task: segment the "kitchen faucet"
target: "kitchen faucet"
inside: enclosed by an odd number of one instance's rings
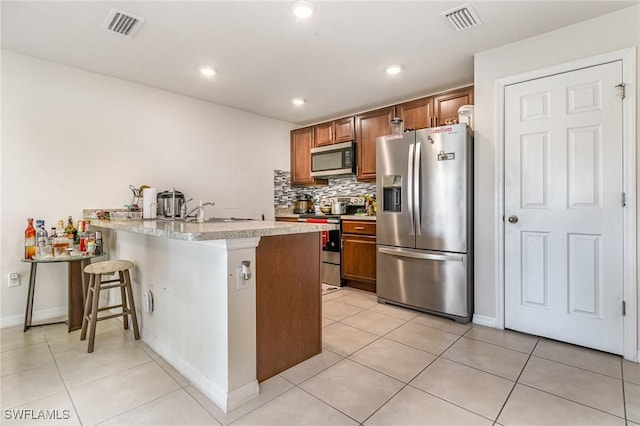
[[[185,207],[184,211],[184,215],[180,218],[185,221],[190,215],[197,211],[199,211],[198,212],[196,216],[199,222],[200,221],[204,219],[204,211],[203,207],[209,205],[214,206],[215,204],[216,203],[210,201],[204,202],[200,201],[200,204],[187,212]],[[185,205],[186,207],[186,202]]]

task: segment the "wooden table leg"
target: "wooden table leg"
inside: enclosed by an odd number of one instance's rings
[[[84,291],[84,274],[83,270],[85,265],[85,260],[79,260],[68,262],[68,330],[69,332],[80,329],[82,325],[82,319],[84,311],[84,299],[83,295]]]
[[[35,289],[35,284],[37,268],[37,263],[33,262],[35,263],[31,263],[29,283],[27,298],[27,303],[26,307],[24,327],[23,332],[25,332],[31,327],[32,319],[33,305]]]

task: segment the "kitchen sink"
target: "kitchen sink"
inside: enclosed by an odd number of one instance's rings
[[[242,218],[228,217],[211,217],[206,219],[205,219],[203,223],[227,223],[238,222],[255,221],[259,219]],[[185,219],[176,218],[174,219],[162,217],[159,217],[155,219],[157,220],[170,222],[185,223],[197,223],[196,218],[192,217]]]
[[[237,218],[224,218],[212,217],[204,220],[204,223],[222,223],[235,222],[250,221],[255,220],[257,219]],[[196,222],[196,220],[192,218],[190,218],[185,221],[188,222]]]

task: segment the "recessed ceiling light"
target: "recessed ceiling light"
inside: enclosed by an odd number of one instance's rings
[[[303,105],[305,102],[305,100],[301,98],[295,98],[290,101],[295,105],[300,106],[298,105]]]
[[[203,76],[210,77],[215,75],[216,73],[216,72],[213,68],[206,66],[200,68],[200,72]]]
[[[313,3],[309,1],[305,0],[298,0],[291,3],[290,8],[291,12],[297,17],[302,19],[310,17],[315,11],[315,7]]]
[[[394,64],[386,67],[386,73],[390,75],[394,75],[398,74],[403,71],[403,66],[398,64]]]

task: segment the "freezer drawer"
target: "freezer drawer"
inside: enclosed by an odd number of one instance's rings
[[[469,256],[465,254],[448,253],[383,246],[377,246],[377,294],[381,302],[387,302],[403,305],[411,308],[443,315],[465,323],[470,321],[472,312],[471,304],[472,300],[472,291],[469,273]]]

